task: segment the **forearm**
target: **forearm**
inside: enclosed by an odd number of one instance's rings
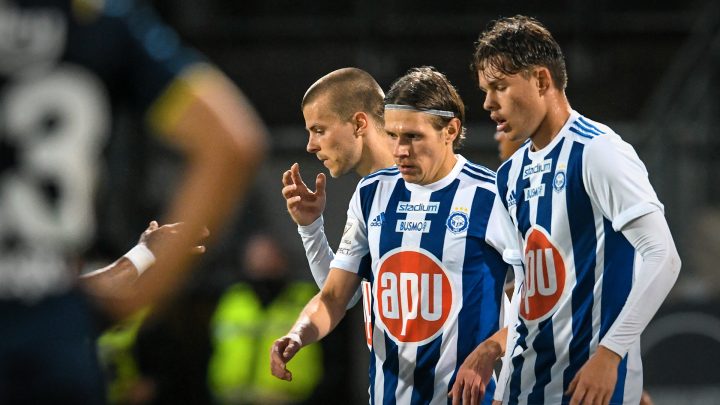
[[[622,357],[626,354],[632,344],[636,342],[640,335],[652,318],[673,286],[679,274],[681,263],[665,219],[661,212],[657,211],[637,219],[629,224],[623,229],[623,233],[643,258],[643,263],[636,271],[634,284],[622,310],[604,338],[599,343]]]
[[[301,237],[308,262],[313,277],[320,289],[322,289],[327,279],[330,269],[331,263],[335,256],[328,242],[324,232],[323,221],[323,217],[321,216],[311,224],[306,226],[298,226],[298,232]],[[352,308],[359,301],[362,296],[362,290],[358,289],[348,303],[347,309]]]
[[[187,150],[187,165],[184,175],[171,205],[168,209],[168,222],[184,222],[194,227],[207,226],[214,235],[234,208],[236,203],[246,192],[254,178],[254,174],[264,154],[264,144],[257,139],[259,129],[249,126],[249,133],[230,136],[229,132],[220,127],[211,127],[193,129],[207,133],[224,133],[224,136],[209,136]],[[244,137],[248,138],[240,141]]]
[[[507,327],[503,327],[481,344],[485,344],[489,351],[494,355],[496,360],[499,360],[505,352],[506,348],[507,335],[508,329]]]
[[[190,80],[187,92],[188,102],[174,113],[175,118],[159,129],[175,145],[184,153],[187,162],[184,175],[167,210],[166,219],[172,222],[184,222],[187,231],[170,241],[159,244],[156,254],[158,260],[152,271],[147,273],[137,282],[136,297],[120,303],[117,307],[120,317],[140,307],[160,301],[177,289],[190,265],[191,256],[186,253],[204,226],[216,237],[220,234],[218,230],[249,186],[265,151],[265,130],[253,110],[231,83],[219,71],[196,80]]]
[[[345,315],[345,305],[337,299],[325,294],[321,291],[305,306],[298,319],[288,334],[296,334],[300,339],[302,346],[306,346],[322,339],[333,330]]]
[[[298,226],[298,232],[301,237],[310,269],[314,279],[319,288],[323,287],[330,271],[330,265],[334,257],[334,253],[331,248],[324,232],[323,221],[323,217],[321,216],[311,224],[306,226]]]
[[[102,268],[86,274],[79,277],[79,281],[82,288],[90,295],[99,300],[104,304],[104,299],[109,299],[127,297],[130,292],[130,288],[138,277],[138,271],[130,261],[126,257],[122,257],[111,264]]]
[[[514,292],[511,298],[510,305],[507,310],[508,314],[506,318],[506,334],[504,350],[504,354],[502,358],[502,366],[497,379],[497,384],[495,394],[493,399],[496,401],[502,401],[505,393],[510,376],[512,372],[512,358],[517,335],[515,329],[518,318],[518,312],[520,301],[520,295],[519,291],[522,283],[522,276],[516,273]]]

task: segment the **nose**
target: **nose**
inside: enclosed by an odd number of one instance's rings
[[[410,147],[408,142],[403,142],[403,137],[397,137],[393,139],[393,156],[397,158],[409,157],[409,151]]]
[[[488,111],[492,111],[497,109],[497,104],[491,91],[488,91],[485,95],[484,103],[483,104],[483,108]]]
[[[320,149],[320,148],[312,134],[311,133],[308,137],[308,142],[306,146],[306,148],[307,152],[312,153],[317,153]]]

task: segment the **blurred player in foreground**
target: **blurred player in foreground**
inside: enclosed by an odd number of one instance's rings
[[[482,90],[486,93],[484,107],[508,139],[519,142],[529,139],[497,172],[498,193],[511,216],[524,252],[525,275],[520,301],[515,347],[507,350],[511,367],[504,397],[508,403],[635,404],[640,402],[642,387],[642,369],[640,357],[640,335],[672,287],[679,273],[680,261],[658,199],[648,179],[647,171],[632,147],[606,126],[582,116],[571,108],[565,95],[566,73],[562,52],[548,30],[533,18],[518,16],[498,20],[482,33],[476,45],[473,63]]]
[[[80,259],[104,223],[96,224],[96,210],[108,209],[107,204],[96,203],[97,189],[107,162],[104,149],[112,133],[134,123],[138,129],[147,127],[177,148],[186,159],[186,170],[162,221],[183,222],[183,232],[158,240],[153,267],[134,282],[130,294],[95,294],[110,317],[120,318],[147,304],[156,303],[175,290],[189,267],[191,249],[206,228],[215,232],[241,196],[263,154],[265,130],[249,103],[223,74],[177,40],[177,34],[159,20],[145,2],[119,1],[90,2],[63,0],[44,0],[28,2],[1,1],[0,17],[3,27],[0,50],[0,149],[0,189],[0,403],[103,403],[104,397],[90,337],[95,333],[87,299],[77,289]],[[144,147],[133,145],[126,150],[120,170],[129,170]],[[111,189],[110,202],[130,205],[143,196],[125,195]],[[105,272],[89,276],[107,279]],[[128,131],[112,135],[132,135]],[[140,252],[136,259],[149,256]]]
[[[508,267],[501,259],[507,237],[494,231],[510,228],[509,218],[495,202],[494,172],[469,162],[453,152],[463,136],[464,105],[452,86],[443,75],[431,68],[418,68],[397,80],[385,98],[385,127],[392,140],[392,149],[397,166],[372,173],[361,180],[350,204],[345,232],[328,278],[319,294],[309,303],[288,335],[276,341],[271,356],[273,375],[289,380],[293,377],[286,367],[287,363],[301,347],[319,340],[333,329],[344,315],[346,307],[362,277],[372,281],[372,349],[370,369],[370,393],[375,403],[393,399],[408,404],[412,399],[430,403],[446,403],[448,393],[463,360],[483,341],[497,331],[503,281]],[[372,261],[369,269],[362,264],[366,260]],[[467,399],[479,393],[466,392]]]

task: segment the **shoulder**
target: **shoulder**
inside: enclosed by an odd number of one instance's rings
[[[583,159],[586,164],[599,164],[603,162],[611,164],[613,159],[618,153],[623,155],[626,154],[635,155],[633,148],[618,135],[613,129],[608,126],[578,114],[578,115],[571,118],[571,122],[567,127],[567,135],[572,141],[583,145]]]
[[[603,161],[609,163],[615,158],[623,157],[637,158],[634,148],[612,129],[608,126],[588,119],[580,115],[568,129],[574,133],[576,141],[585,144],[585,161],[589,160],[595,162]]]
[[[566,127],[568,135],[573,141],[587,145],[602,144],[609,140],[620,137],[608,126],[578,114],[570,117],[570,124]]]
[[[608,126],[591,121],[581,116],[576,120],[587,130],[581,135],[576,135],[576,141],[584,144],[582,159],[582,174],[588,178],[619,178],[628,176],[635,168],[639,168],[641,172],[645,172],[644,166],[634,148],[619,135]],[[580,132],[580,124],[571,126]],[[592,128],[597,134],[592,133],[586,128]]]
[[[366,176],[361,179],[358,185],[358,188],[366,186],[375,183],[380,182],[395,181],[400,177],[400,173],[397,167],[394,166],[383,169],[381,169]]]
[[[482,165],[467,161],[466,161],[459,173],[458,178],[465,182],[475,186],[490,189],[495,192],[496,172]]]

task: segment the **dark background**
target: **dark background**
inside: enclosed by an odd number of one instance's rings
[[[720,257],[720,190],[715,170],[720,157],[718,94],[720,89],[720,6],[714,1],[529,1],[320,0],[310,1],[270,0],[239,1],[221,0],[155,0],[159,13],[178,30],[182,38],[210,58],[240,86],[266,121],[272,133],[271,153],[258,178],[256,189],[217,248],[203,262],[207,270],[197,276],[197,285],[221,285],[231,279],[235,253],[249,229],[266,229],[279,236],[297,277],[310,278],[302,248],[280,193],[282,172],[298,161],[307,180],[324,169],[313,156],[305,152],[306,135],[299,103],[306,89],[317,79],[336,68],[355,66],[369,71],[385,89],[411,66],[434,65],[456,85],[467,106],[468,141],[462,154],[493,169],[499,165],[491,122],[482,107],[482,97],[469,70],[473,44],[480,31],[494,18],[518,14],[532,15],[547,25],[565,52],[569,76],[567,92],[572,107],[592,119],[608,124],[635,147],[646,165],[666,213],[684,263],[679,282],[643,338],[651,345],[644,350],[646,386],[657,403],[720,403],[720,369],[716,366],[720,358],[720,277],[716,268]],[[362,339],[360,310],[354,308],[339,335],[340,375],[345,383],[332,387],[334,396],[350,403],[366,403],[366,349]],[[325,229],[334,248],[345,218],[346,204],[358,179],[353,176],[329,181]]]

